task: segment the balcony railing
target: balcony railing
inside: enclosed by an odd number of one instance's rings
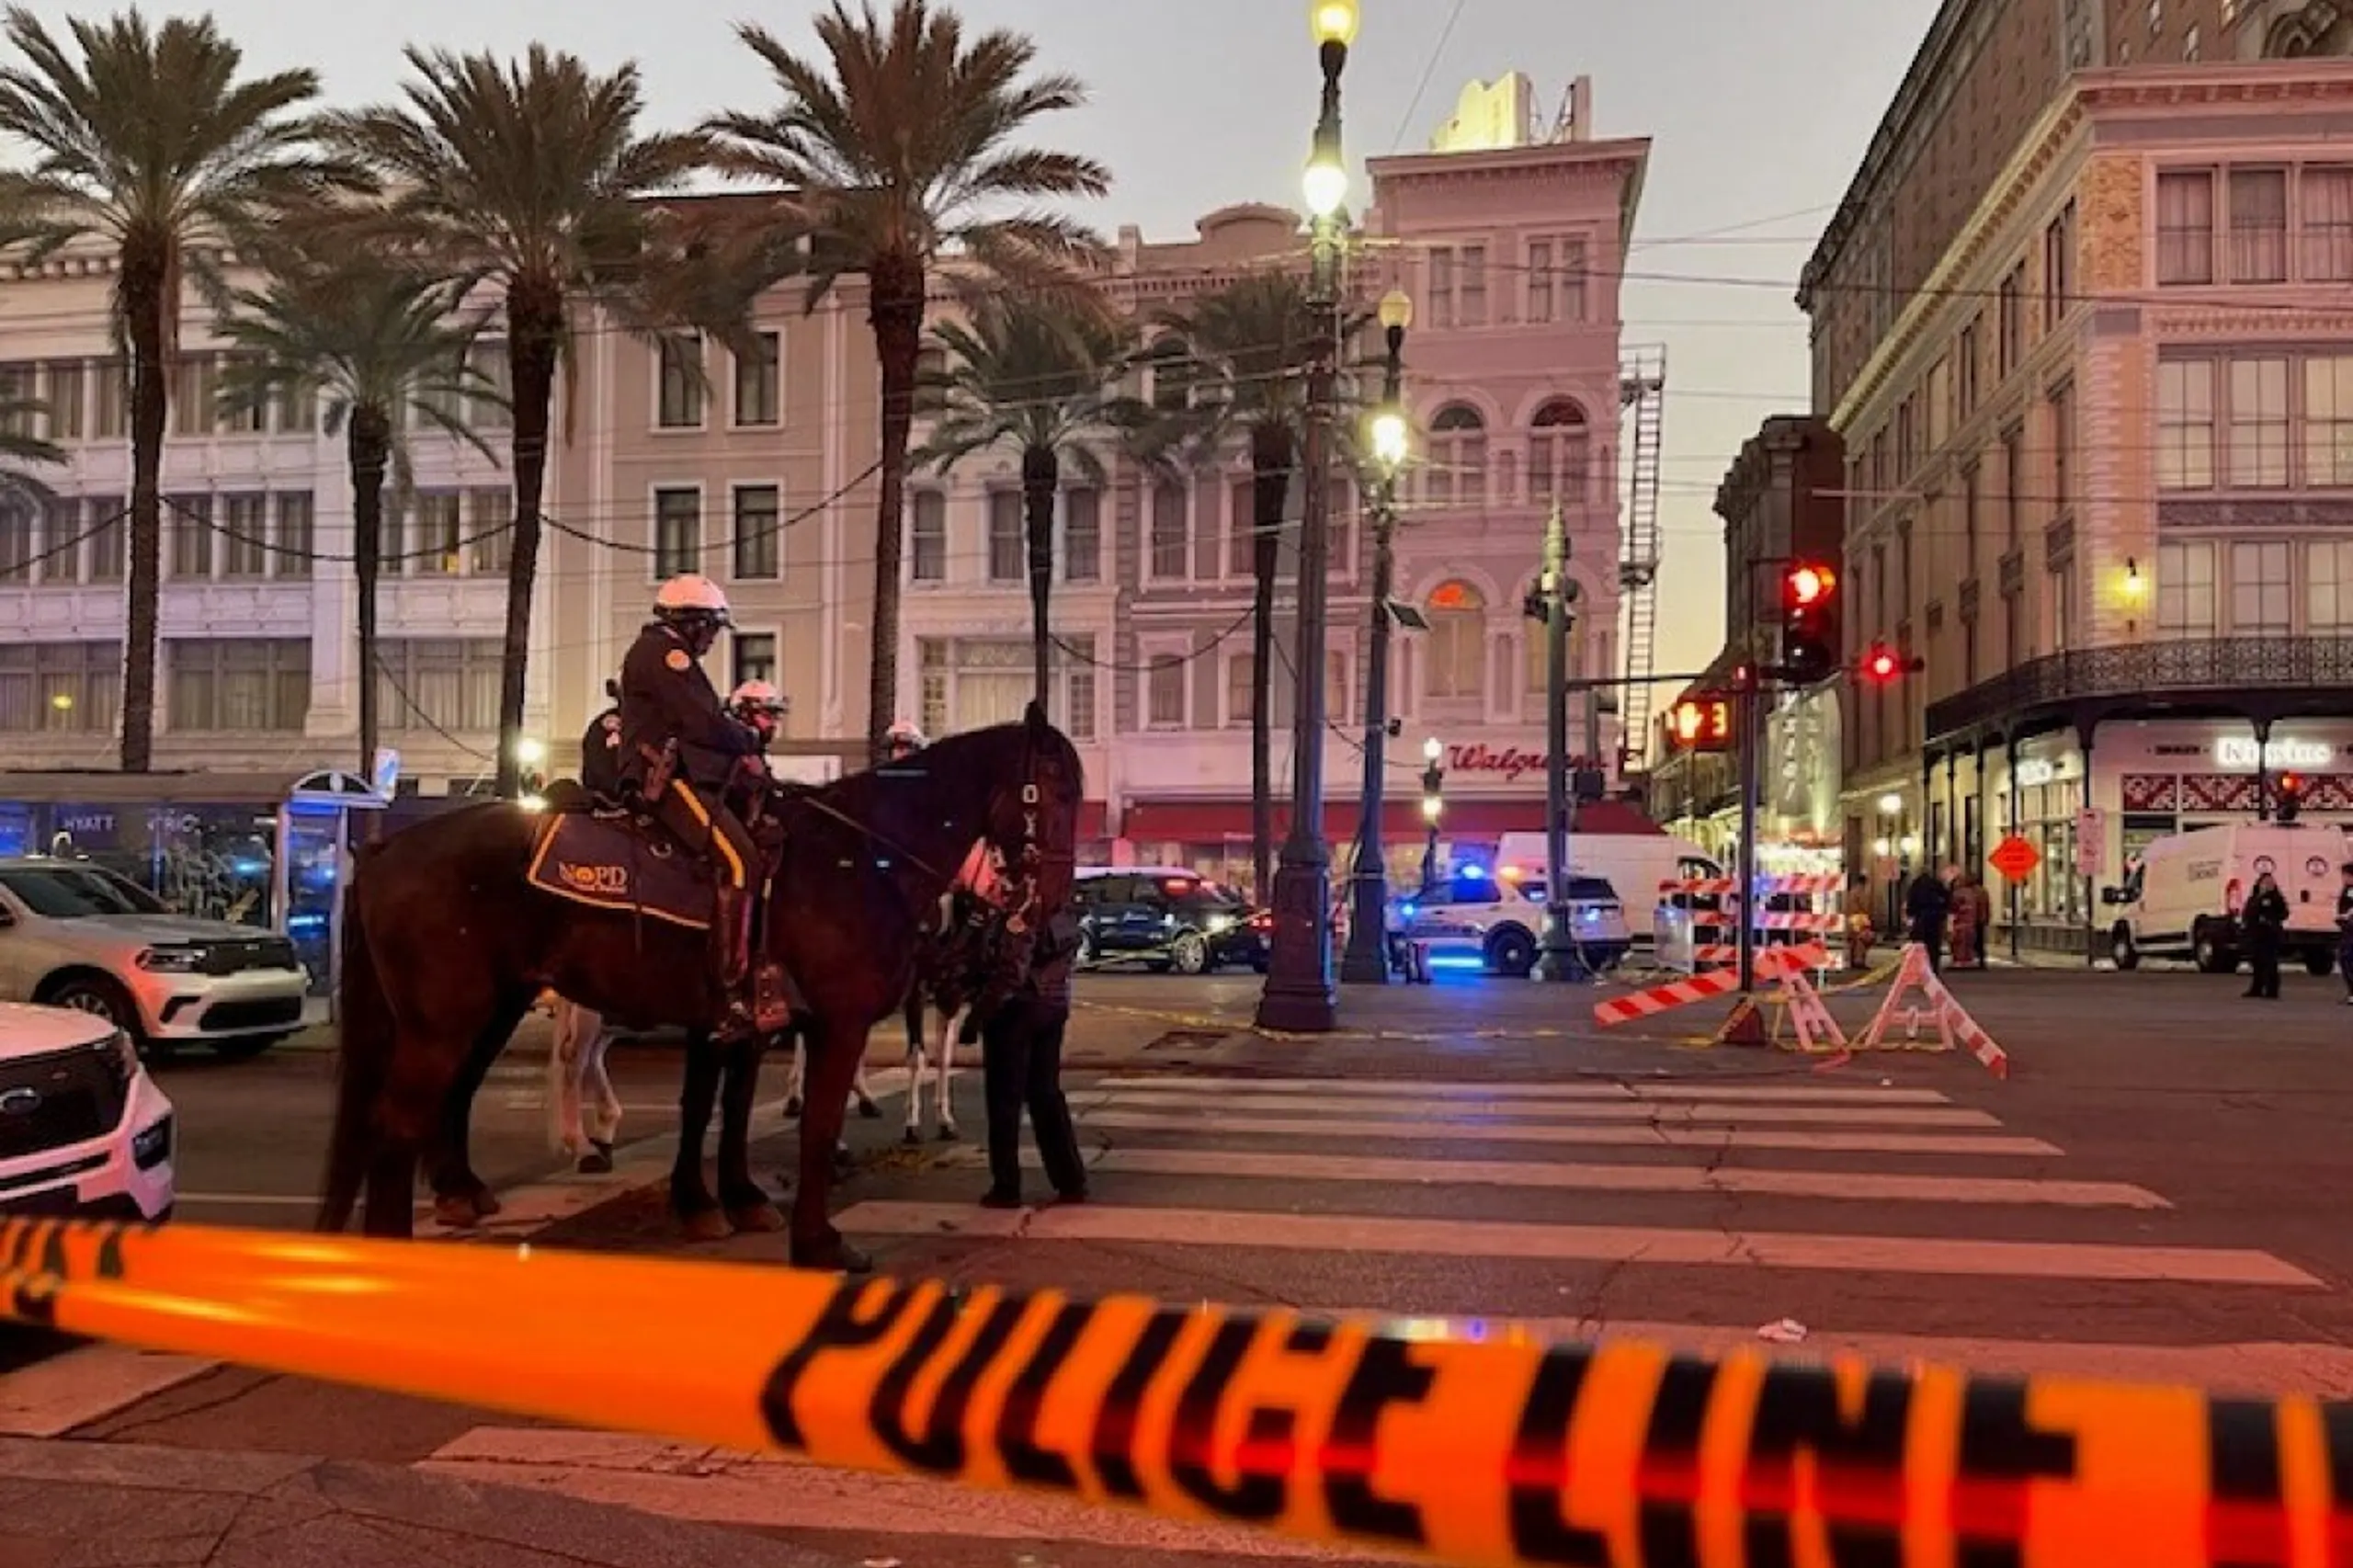
[[[2222,696],[2250,689],[2333,688],[2353,692],[2353,637],[2284,637],[2165,640],[2063,653],[2035,659],[1927,707],[1926,729],[1935,739],[2029,710],[2083,699]]]

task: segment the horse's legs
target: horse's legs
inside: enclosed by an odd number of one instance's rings
[[[587,1133],[608,1171],[624,1108],[608,1071],[608,1054],[616,1036],[612,1029],[600,1027],[586,1049],[583,1076],[592,1087],[595,1099],[594,1121]]]
[[[953,1012],[943,1012],[938,1028],[937,1098],[939,1122],[938,1138],[944,1142],[954,1142],[959,1136],[952,1099],[953,1061],[956,1040],[957,1014]]]
[[[911,998],[905,1014],[908,1041],[905,1063],[907,1075],[907,1101],[902,1136],[904,1143],[912,1144],[919,1142],[922,1103],[927,1075],[928,1061],[923,1040],[923,1004]],[[861,1064],[860,1077],[862,1088],[863,1069]]]
[[[865,1060],[861,1056],[853,1086],[853,1092],[861,1118],[870,1119],[880,1119],[883,1113],[871,1094],[867,1082]]]
[[[772,1233],[783,1230],[786,1222],[767,1191],[751,1176],[748,1155],[750,1119],[767,1040],[756,1036],[729,1046],[725,1051],[717,1171],[719,1197],[729,1224],[737,1232]]]
[[[688,1032],[683,1085],[681,1094],[679,1140],[670,1184],[670,1204],[689,1240],[705,1241],[723,1239],[731,1231],[704,1181],[702,1164],[703,1146],[721,1076],[720,1052],[709,1030],[698,1028]]]
[[[846,1243],[828,1217],[828,1203],[835,1173],[835,1154],[841,1137],[850,1091],[862,1062],[865,1030],[845,1027],[836,1019],[817,1014],[803,1030],[808,1058],[809,1094],[802,1119],[799,1155],[799,1177],[791,1206],[790,1260],[796,1266],[860,1274],[871,1271],[871,1261]]]
[[[784,1113],[788,1119],[800,1118],[804,1108],[805,1065],[807,1051],[806,1032],[797,1027],[790,1031],[791,1052]]]
[[[457,1042],[404,1028],[395,1039],[391,1063],[375,1111],[375,1146],[366,1175],[362,1231],[369,1237],[404,1239],[414,1237],[418,1171],[422,1153],[440,1143],[456,1086],[469,1065]]]
[[[445,1225],[464,1228],[498,1213],[503,1206],[470,1165],[470,1120],[473,1102],[489,1072],[530,1006],[529,994],[504,998],[481,1032],[473,1040],[443,1103],[438,1138],[429,1145],[437,1221]]]
[[[559,999],[554,1009],[555,1032],[548,1064],[547,1087],[550,1140],[554,1151],[566,1156],[576,1156],[586,1147],[582,1108],[581,1080],[585,1070],[582,1010],[569,1002]]]

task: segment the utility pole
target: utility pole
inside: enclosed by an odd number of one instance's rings
[[[1736,937],[1740,990],[1745,995],[1755,990],[1755,893],[1757,881],[1756,837],[1764,722],[1761,679],[1753,666],[1746,669],[1736,697],[1738,733],[1739,840],[1736,869]]]
[[[1544,548],[1544,570],[1540,588],[1546,639],[1547,780],[1546,811],[1547,882],[1543,952],[1539,972],[1549,982],[1586,980],[1590,974],[1576,947],[1567,891],[1571,801],[1567,710],[1570,583],[1567,569],[1569,552],[1564,509],[1556,496],[1550,513]],[[1595,698],[1588,687],[1585,695],[1589,713]]]

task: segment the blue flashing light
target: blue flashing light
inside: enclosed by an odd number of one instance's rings
[[[1474,863],[1466,865],[1461,868],[1459,874],[1468,879],[1476,880],[1484,878],[1487,874],[1485,869]]]
[[[1414,902],[1409,901],[1402,904],[1400,913],[1404,917],[1410,919],[1416,914],[1417,906]]]
[[[1484,960],[1475,955],[1461,954],[1432,955],[1429,960],[1430,967],[1434,970],[1470,971],[1483,971],[1485,967]]]

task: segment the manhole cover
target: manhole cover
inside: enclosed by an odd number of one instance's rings
[[[1147,1052],[1196,1049],[1216,1045],[1227,1038],[1229,1030],[1178,1029],[1166,1032],[1149,1042],[1141,1049]]]

